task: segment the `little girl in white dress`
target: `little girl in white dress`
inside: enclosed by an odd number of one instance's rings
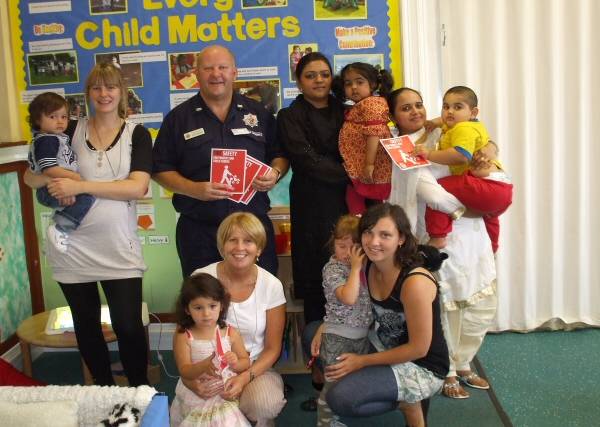
[[[184,280],[177,304],[178,327],[174,337],[174,352],[175,360],[181,376],[187,379],[199,379],[217,376],[226,384],[228,379],[247,369],[251,363],[240,334],[234,328],[224,322],[229,302],[229,296],[219,281],[208,274],[198,274]],[[170,410],[171,426],[203,426],[218,427],[251,426],[240,410],[238,401],[225,400],[219,395],[206,399],[202,399],[184,385],[180,379],[176,387],[176,394]]]

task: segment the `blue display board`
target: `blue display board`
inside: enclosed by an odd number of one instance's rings
[[[87,107],[83,93],[84,77],[97,61],[113,62],[121,67],[130,90],[129,111],[133,118],[151,128],[159,126],[162,118],[170,109],[196,92],[197,84],[193,71],[197,52],[209,44],[224,44],[235,54],[239,71],[238,90],[261,101],[274,112],[290,103],[297,93],[293,75],[295,64],[305,52],[317,50],[326,54],[338,69],[345,63],[362,60],[390,69],[390,19],[398,5],[388,7],[388,2],[376,0],[79,0],[74,1],[10,1],[19,9],[15,19],[21,31],[22,62],[18,67],[23,76],[22,98],[24,105],[40,90],[56,90],[65,94],[70,101],[73,115],[87,115]]]

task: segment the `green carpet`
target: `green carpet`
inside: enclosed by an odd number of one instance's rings
[[[478,357],[500,403],[514,425],[519,427],[590,426],[600,425],[600,406],[598,402],[600,386],[600,329],[588,329],[571,332],[541,332],[525,334],[509,333],[487,335]],[[432,399],[428,420],[430,426],[474,426],[491,427],[503,424],[487,392],[469,389],[472,398],[464,400],[453,400],[438,396]],[[78,352],[46,352],[34,362],[34,377],[52,384],[75,384],[83,382]],[[315,425],[316,415],[299,410],[300,403],[313,394],[309,375],[286,375],[283,380],[294,388],[288,397],[288,403],[277,421],[277,425],[289,427]],[[352,420],[350,426],[403,426],[404,422],[398,410],[378,417]],[[157,389],[173,397],[176,380],[168,378],[163,372]],[[171,351],[164,351],[163,356],[170,373],[176,373]]]
[[[600,329],[587,329],[569,332],[539,332],[524,334],[514,333],[488,334],[478,356],[494,386],[495,392],[502,406],[516,427],[600,426],[600,405],[597,401],[600,397]]]
[[[503,425],[486,391],[470,389],[471,398],[464,400],[452,400],[439,395],[434,397],[431,402],[428,420],[430,427],[442,426],[446,427],[473,426],[499,427]],[[34,377],[48,383],[65,385],[82,383],[79,354],[75,352],[46,352],[34,362]],[[316,426],[316,413],[305,412],[300,409],[300,403],[314,394],[312,388],[309,375],[284,375],[284,382],[292,387],[292,391],[288,394],[288,403],[277,420],[277,426],[294,427]],[[375,417],[346,420],[349,427],[368,426],[404,426],[404,421],[400,411],[396,411]],[[161,375],[161,383],[155,386],[158,390],[167,394],[172,401],[177,380],[168,378],[163,371]],[[175,374],[176,370],[171,351],[162,351],[163,359],[170,373]],[[156,363],[156,353],[152,351],[152,363]],[[116,353],[111,356],[116,357]]]

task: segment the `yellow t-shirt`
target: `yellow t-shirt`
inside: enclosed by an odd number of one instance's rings
[[[470,161],[474,152],[480,149],[488,143],[489,137],[488,133],[484,125],[478,121],[469,121],[465,122],[461,122],[450,128],[442,127],[443,134],[440,140],[439,149],[442,150],[453,147],[462,154]],[[450,172],[454,175],[462,175],[469,167],[469,163],[464,164],[449,166]]]

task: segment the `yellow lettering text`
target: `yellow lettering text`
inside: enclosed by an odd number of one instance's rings
[[[111,46],[111,34],[114,35],[115,46],[119,47],[123,45],[122,30],[116,25],[111,25],[109,19],[103,19],[102,24],[103,46],[107,48]]]
[[[243,27],[245,23],[245,20],[243,16],[240,12],[237,12],[233,21],[232,21],[235,28],[235,32],[237,40],[246,40],[246,37],[243,30]]]
[[[146,10],[155,10],[162,9],[162,4],[159,2],[158,2],[151,0],[143,0],[143,8]]]
[[[142,42],[146,45],[160,45],[160,27],[159,18],[154,15],[151,19],[151,25],[146,25],[142,26],[139,32],[139,36]],[[134,19],[135,21],[135,25],[137,29],[137,19],[133,18],[132,21],[132,28]],[[137,31],[133,32],[135,38],[137,33]],[[133,43],[137,45],[139,43]]]
[[[79,45],[83,48],[89,50],[95,49],[99,46],[101,42],[101,38],[96,36],[89,39],[85,36],[87,32],[95,33],[98,29],[98,25],[93,22],[89,21],[84,21],[77,27],[76,32],[76,39]]]
[[[268,38],[276,38],[276,32],[277,24],[281,21],[280,17],[274,16],[276,17],[268,17],[267,20],[267,25],[268,29],[267,34],[268,34]]]
[[[215,9],[219,11],[224,12],[231,10],[233,6],[233,0],[215,0],[214,7]]]
[[[203,7],[208,7],[209,3],[209,0],[143,0],[143,8],[146,10],[159,10],[164,8],[171,9],[175,8],[178,4],[185,8],[190,8],[198,6]],[[234,0],[213,0],[213,6],[217,11],[224,12],[231,10],[234,4]]]
[[[298,18],[294,16],[287,16],[282,19],[281,26],[282,24],[283,32],[284,37],[292,38],[296,37],[300,35],[301,31]]]
[[[256,40],[260,39],[264,37],[266,32],[266,26],[264,20],[260,18],[251,18],[247,23],[246,27],[246,31],[248,35],[251,39]]]
[[[126,46],[131,46],[132,41],[131,40],[131,31],[129,27],[129,23],[125,22],[124,24],[123,22],[123,32],[124,42]]]
[[[198,41],[196,25],[196,15],[184,15],[183,22],[179,16],[168,16],[169,40],[170,44],[194,42]]]
[[[208,42],[216,40],[218,37],[218,29],[217,24],[213,23],[203,23],[198,26],[197,33],[200,40],[204,42]]]
[[[232,25],[232,21],[231,21],[226,13],[222,13],[224,14],[221,14],[221,18],[218,23],[218,24],[221,29],[221,36],[224,41],[232,41],[232,37],[229,31],[229,29]]]

